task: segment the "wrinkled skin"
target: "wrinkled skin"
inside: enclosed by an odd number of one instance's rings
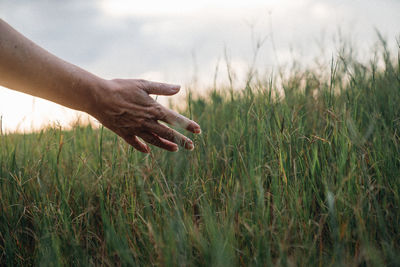
[[[193,141],[162,123],[163,122],[197,133],[201,132],[199,125],[183,116],[162,106],[153,99],[149,94],[164,95],[175,95],[179,90],[180,86],[133,79],[125,79],[105,80],[85,70],[67,62],[55,56],[37,45],[14,29],[4,21],[0,19],[0,85],[21,92],[46,99],[70,108],[86,112],[98,119],[102,124],[119,135],[128,143],[141,152],[149,153],[150,149],[147,143],[160,147],[169,151],[178,151],[178,145],[190,150],[194,148]],[[145,143],[139,140],[138,136],[142,139]]]
[[[200,126],[193,121],[163,106],[154,100],[149,94],[162,95],[173,95],[179,92],[180,86],[133,79],[115,79],[108,82],[110,90],[102,90],[100,94],[97,98],[97,106],[102,108],[93,112],[95,117],[105,126],[119,135],[128,143],[138,150],[147,153],[150,151],[149,147],[138,139],[138,137],[148,143],[170,151],[177,151],[179,145],[187,149],[191,150],[195,147],[190,139],[173,129],[160,122],[164,122],[177,127],[185,129],[194,133],[201,133]]]

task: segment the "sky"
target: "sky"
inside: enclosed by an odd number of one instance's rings
[[[0,0],[0,17],[26,36],[52,53],[103,78],[142,78],[158,81],[182,84],[182,96],[187,88],[199,90],[213,84],[215,71],[218,65],[218,82],[226,83],[225,54],[236,72],[238,85],[251,64],[256,40],[265,40],[257,58],[257,67],[262,70],[270,70],[295,58],[306,62],[316,57],[329,57],[337,53],[338,32],[353,42],[363,53],[376,42],[376,28],[388,39],[389,44],[395,44],[400,34],[400,0],[327,0],[323,1],[313,0],[205,0],[201,1],[181,0],[155,0],[139,1],[117,0],[76,0],[62,1],[40,0]],[[49,124],[68,125],[79,116],[86,118],[85,114],[79,113],[52,103],[0,87],[0,113],[3,131],[17,131],[28,132]],[[178,96],[171,99],[182,101]]]

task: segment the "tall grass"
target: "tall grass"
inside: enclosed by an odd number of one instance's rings
[[[347,56],[335,58],[325,72],[315,69],[295,69],[278,83],[275,76],[251,82],[242,90],[214,90],[206,97],[188,98],[189,104],[184,112],[202,125],[203,135],[194,137],[196,148],[193,152],[168,153],[155,149],[147,156],[132,149],[108,130],[76,125],[70,132],[52,127],[35,134],[9,134],[0,136],[0,265],[98,265],[225,266],[274,265],[327,266],[338,265],[365,266],[398,265],[400,261],[400,136],[400,60],[384,49],[369,64],[362,64]],[[278,87],[283,89],[284,98],[275,92]]]

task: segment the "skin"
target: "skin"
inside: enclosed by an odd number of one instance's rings
[[[137,79],[117,79],[109,80],[103,79],[79,67],[64,61],[35,44],[14,29],[4,21],[0,19],[0,85],[21,92],[45,99],[73,109],[85,112],[93,116],[106,127],[113,131],[138,150],[145,153],[151,152],[148,143],[170,151],[178,151],[178,145],[190,150],[194,149],[193,143],[189,138],[160,122],[164,122],[197,134],[201,133],[200,126],[195,122],[157,103],[149,94],[172,96],[180,91],[180,86]]]

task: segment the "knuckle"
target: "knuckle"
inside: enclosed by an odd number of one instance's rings
[[[147,81],[143,79],[136,79],[135,81],[139,83],[144,83]]]
[[[166,113],[161,105],[156,103],[156,104],[152,106],[151,111],[151,112],[153,119],[157,120],[161,120],[165,119],[166,115]]]
[[[175,142],[176,140],[177,138],[178,140],[178,137],[174,131],[175,130],[173,130],[170,128],[168,128],[166,132],[166,133],[170,139],[174,140]]]
[[[152,128],[153,121],[145,119],[144,120],[142,124],[141,123],[141,128],[147,130],[152,130],[153,126]]]
[[[175,137],[174,133],[170,130],[169,129],[167,130],[162,134],[164,134],[164,138],[173,142],[174,142],[176,138]]]
[[[138,87],[142,88],[141,89],[145,88],[148,82],[146,80],[142,79],[137,79],[135,80],[138,85]]]
[[[136,123],[136,124],[142,126],[140,125],[145,125],[147,121],[145,118],[141,117],[139,118],[137,118]]]
[[[163,120],[165,119],[167,115],[164,109],[161,105],[157,105],[156,109],[158,114],[159,119]]]

